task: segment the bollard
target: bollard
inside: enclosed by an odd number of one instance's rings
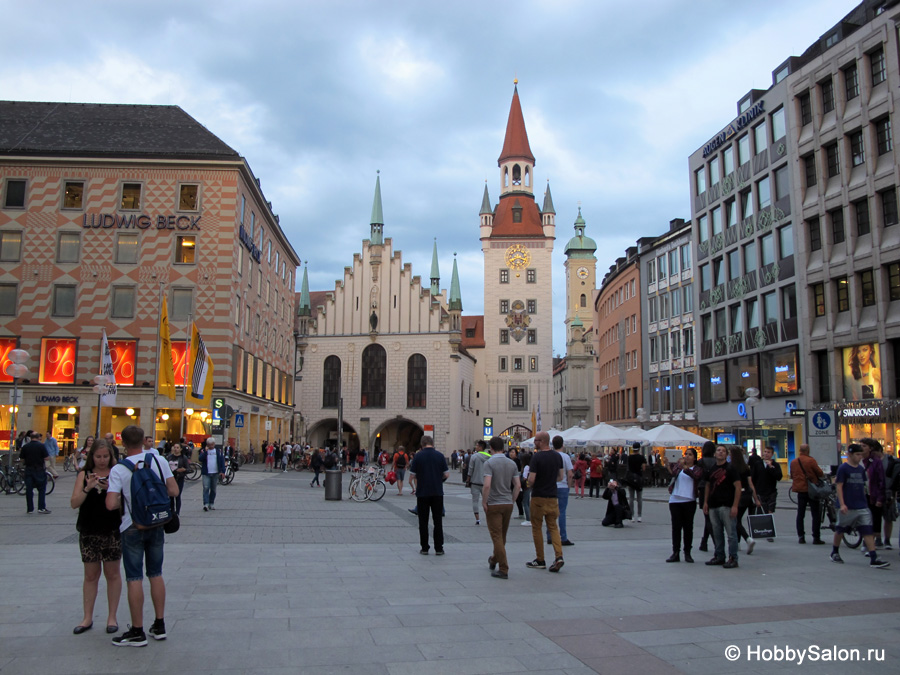
[[[325,493],[325,500],[339,501],[342,500],[342,472],[337,469],[325,471],[324,489]]]

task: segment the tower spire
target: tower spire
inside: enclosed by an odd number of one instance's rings
[[[493,214],[493,210],[491,206],[488,189],[487,182],[486,180],[484,190],[482,205],[480,212],[480,216],[489,215]]]
[[[371,231],[370,238],[370,243],[374,245],[379,245],[383,244],[383,230],[384,222],[380,183],[380,170],[377,171],[375,191],[370,222]]]
[[[514,91],[507,124],[506,133],[502,150],[497,165],[502,165],[505,161],[516,160],[526,161],[535,164],[535,159],[531,151],[516,85]]]
[[[439,286],[440,282],[440,277],[438,261],[438,256],[436,243],[436,239],[435,237],[433,247],[433,254],[430,279],[431,283],[431,295],[436,296],[440,294],[440,290]]]
[[[297,313],[298,316],[311,316],[311,307],[309,291],[308,272],[308,260],[304,267],[301,288],[301,293]]]
[[[451,283],[448,306],[450,311],[457,311],[461,312],[463,310],[461,299],[460,285],[456,257],[456,253],[454,252],[453,266]]]

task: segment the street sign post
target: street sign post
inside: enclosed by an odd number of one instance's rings
[[[810,456],[823,466],[828,466],[834,463],[840,463],[839,453],[837,447],[837,426],[836,413],[832,410],[808,410],[806,422],[808,443],[810,447]]]

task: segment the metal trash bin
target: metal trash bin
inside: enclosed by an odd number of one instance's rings
[[[342,500],[342,472],[339,470],[326,470],[324,484],[325,500],[339,501]]]

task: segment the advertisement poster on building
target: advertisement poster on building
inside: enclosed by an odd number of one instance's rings
[[[880,349],[878,343],[865,343],[843,349],[844,398],[848,401],[856,401],[876,399],[882,399],[882,391],[880,361]]]

